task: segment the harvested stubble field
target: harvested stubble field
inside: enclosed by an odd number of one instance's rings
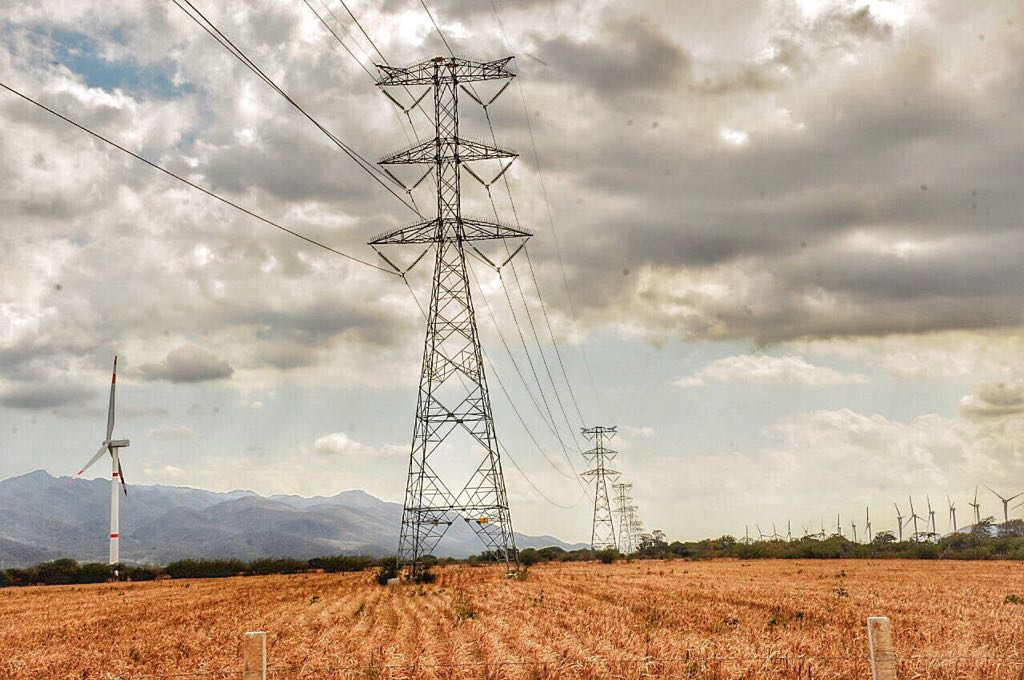
[[[87,586],[15,588],[0,592],[0,676],[6,679],[240,677],[239,650],[243,631],[266,630],[272,678],[632,678],[637,677],[862,679],[870,676],[864,618],[881,613],[892,617],[900,678],[1024,679],[1024,605],[1006,601],[1008,593],[1024,594],[1024,567],[1020,563],[855,561],[665,562],[647,561],[609,565],[586,563],[537,565],[523,581],[505,579],[492,568],[451,567],[439,570],[434,585],[381,588],[370,573],[279,576]]]

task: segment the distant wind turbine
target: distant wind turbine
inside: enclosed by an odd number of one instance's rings
[[[952,527],[952,531],[955,533],[958,529],[956,517],[956,507],[947,494],[947,501],[949,509],[949,513],[950,523]]]
[[[114,360],[107,419],[106,437],[97,452],[78,472],[75,477],[79,477],[106,452],[111,456],[112,465],[111,482],[110,534],[109,555],[109,564],[119,564],[119,483],[126,496],[127,492],[119,455],[120,448],[129,447],[129,439],[117,440],[112,439],[115,416],[115,399],[117,356]]]
[[[868,543],[872,543],[873,539],[872,534],[872,528],[870,520],[870,516],[869,507],[866,507],[866,527],[867,539]]]
[[[908,524],[913,520],[914,528],[914,532],[912,538],[915,542],[920,540],[920,534],[918,524],[918,520],[923,520],[924,518],[917,515],[912,502],[912,498],[908,497],[909,502],[912,515],[908,519]]]
[[[930,497],[926,494],[926,498],[928,510],[928,516],[931,526],[931,528],[928,534],[929,539],[935,539],[938,535],[936,523],[936,514],[930,503]]]
[[[1003,505],[1004,513],[1004,523],[1009,521],[1008,514],[1008,505],[1011,501],[1024,494],[1024,492],[1018,493],[1011,497],[1005,498],[986,485],[986,488],[1000,499]]]
[[[894,508],[895,506],[898,522],[898,533],[899,541],[902,542],[903,538],[904,517],[901,512],[896,503],[894,503]]]
[[[974,498],[974,502],[968,504],[974,509],[975,524],[981,524],[980,505],[978,501],[978,487],[976,484],[976,488]]]

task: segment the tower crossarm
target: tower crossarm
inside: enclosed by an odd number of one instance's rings
[[[418,85],[432,85],[435,77],[435,65],[439,63],[448,66],[444,70],[446,78],[462,83],[515,78],[516,74],[507,68],[514,57],[511,56],[484,62],[474,61],[456,57],[443,57],[439,56],[407,67],[397,67],[381,64],[376,65],[381,75],[377,82],[378,87]]]
[[[516,152],[482,142],[456,137],[442,137],[438,139],[430,139],[384,157],[378,162],[383,165],[424,164],[434,164],[441,160],[452,161],[460,163],[473,162],[494,159],[518,158]]]
[[[522,229],[487,221],[471,219],[447,219],[442,222],[445,228],[441,228],[441,223],[437,218],[386,232],[369,241],[370,245],[411,244],[425,244],[439,242],[450,238],[449,234],[461,232],[461,241],[476,241],[521,238],[529,238],[532,234]]]

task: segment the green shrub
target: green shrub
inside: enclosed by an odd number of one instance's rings
[[[234,576],[245,572],[246,566],[242,561],[230,559],[212,559],[208,560],[182,560],[170,563],[165,568],[165,572],[172,578],[214,578]]]
[[[29,570],[21,569],[7,569],[0,572],[0,587],[14,587],[31,585],[33,581],[33,575]]]
[[[525,567],[529,567],[539,562],[543,559],[539,552],[531,547],[518,551],[518,560],[521,565]]]
[[[283,558],[264,558],[253,561],[249,565],[247,571],[254,575],[285,574],[293,574],[305,571],[310,567],[309,562],[300,560]]]
[[[38,564],[33,570],[34,574],[33,583],[49,585],[62,585],[75,583],[79,573],[79,566],[76,560],[63,558]]]
[[[361,571],[371,566],[373,562],[370,558],[361,556],[325,556],[311,559],[308,564],[310,568],[322,570],[329,573]]]
[[[378,584],[383,586],[387,585],[388,581],[399,576],[399,564],[397,558],[388,558],[381,561],[376,578]]]
[[[153,565],[141,565],[135,566],[122,567],[120,573],[122,578],[129,581],[151,581],[164,574],[164,570],[161,567]]]
[[[614,562],[618,559],[619,555],[618,551],[612,548],[598,551],[597,556],[598,560],[603,564],[610,564]]]
[[[77,583],[103,583],[113,578],[114,566],[108,564],[98,563],[84,563],[79,565],[74,582]]]

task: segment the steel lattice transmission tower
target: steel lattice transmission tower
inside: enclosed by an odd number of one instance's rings
[[[633,524],[637,508],[631,495],[632,483],[615,483],[613,487],[615,495],[615,506],[614,511],[618,521],[618,536],[617,545],[620,552],[627,555],[632,554],[635,550],[636,546],[633,540]]]
[[[617,549],[616,538],[612,510],[609,498],[608,482],[617,480],[620,473],[608,467],[606,463],[618,456],[616,451],[606,448],[605,442],[616,434],[616,427],[597,426],[582,429],[582,434],[594,443],[594,447],[582,454],[593,467],[582,474],[593,479],[595,486],[591,549],[595,551],[607,549]]]
[[[517,154],[459,136],[459,90],[480,81],[508,81],[515,76],[507,67],[512,57],[481,63],[458,58],[439,57],[404,68],[380,65],[379,88],[424,86],[433,91],[435,137],[381,160],[382,165],[429,165],[436,183],[437,217],[388,232],[370,241],[371,246],[390,244],[424,244],[435,249],[434,270],[399,545],[399,561],[413,579],[423,570],[422,558],[432,552],[451,525],[461,518],[477,533],[486,548],[511,571],[517,563],[517,554],[467,270],[466,247],[476,241],[529,238],[529,232],[490,222],[462,218],[460,183],[462,164],[492,159],[511,164]],[[472,471],[463,486],[449,485],[456,466]],[[462,447],[455,440],[467,442]]]

